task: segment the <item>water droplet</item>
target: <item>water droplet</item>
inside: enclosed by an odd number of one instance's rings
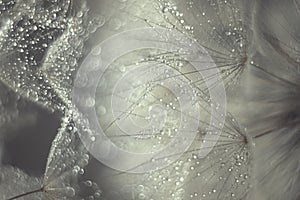
[[[140,199],[145,199],[146,198],[145,194],[141,193],[138,195],[139,200]]]
[[[92,186],[92,182],[89,180],[84,183],[87,187],[91,187]]]
[[[88,107],[93,107],[95,104],[95,99],[92,97],[88,97],[86,100],[85,105]]]
[[[75,196],[75,192],[74,188],[70,187],[66,187],[66,195],[69,197],[74,197]]]
[[[101,106],[97,107],[98,114],[101,115],[105,115],[106,113],[106,108],[104,106]]]
[[[95,46],[97,47],[93,47],[95,48],[91,51],[92,55],[97,56],[101,54],[101,49],[102,51],[101,46]]]
[[[112,18],[114,19],[111,19],[109,23],[110,27],[114,30],[119,30],[121,28],[122,24],[121,20],[117,18]]]

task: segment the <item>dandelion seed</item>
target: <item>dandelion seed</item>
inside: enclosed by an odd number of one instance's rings
[[[234,1],[226,2],[220,1],[216,2],[211,0],[207,1],[192,2],[194,3],[188,6],[188,12],[184,11],[185,6],[179,4],[182,9],[183,13],[181,17],[167,13],[166,23],[171,24],[176,29],[183,32],[186,32],[196,39],[198,43],[205,47],[209,54],[213,59],[217,66],[223,76],[223,80],[227,88],[234,84],[238,83],[241,75],[247,66],[250,58],[250,50],[252,45],[251,40],[252,34],[250,30],[246,25],[249,19],[241,14],[243,8],[238,7],[238,3]],[[169,1],[160,1],[161,4],[167,4]],[[184,27],[194,27],[191,29],[187,29]],[[199,80],[198,84],[204,84]],[[202,15],[198,15],[198,13],[202,13]]]
[[[8,199],[17,193],[17,194],[21,194],[26,193],[29,191],[33,191],[40,187],[41,183],[41,179],[32,177],[29,176],[20,170],[16,168],[4,166],[1,166],[0,169],[1,169],[0,176],[0,198],[3,199]],[[36,193],[32,195],[30,199],[36,200],[42,198],[42,195],[40,193]]]
[[[77,61],[82,56],[83,46],[89,33],[87,30],[80,33],[80,29],[84,30],[98,25],[91,23],[82,23],[82,19],[87,22],[87,9],[84,3],[77,5],[73,5],[72,1],[52,3],[53,12],[47,8],[40,2],[30,5],[25,5],[18,1],[16,9],[30,6],[31,10],[37,12],[36,17],[31,17],[31,12],[25,9],[21,14],[22,18],[8,17],[6,26],[1,27],[0,45],[1,65],[1,69],[0,77],[2,81],[23,96],[48,108],[60,110],[66,106],[63,102],[67,102],[70,94],[73,74],[76,69]],[[86,13],[79,17],[72,14],[74,11]],[[50,23],[44,21],[50,20],[53,16],[56,12],[56,18]],[[68,41],[67,46],[65,41]]]
[[[66,115],[67,118],[59,131],[52,144],[49,155],[44,176],[40,187],[36,187],[37,189],[20,194],[7,198],[10,200],[19,198],[25,196],[36,195],[36,193],[40,193],[49,200],[56,199],[82,199],[87,195],[80,192],[81,187],[79,183],[80,181],[79,177],[84,175],[84,168],[89,162],[89,156],[87,151],[81,142],[78,131],[82,131],[85,130],[83,122],[83,120],[78,119],[78,115]],[[90,195],[94,198],[101,198],[98,194],[98,186],[94,183],[90,181],[87,181],[90,186],[95,185]],[[76,123],[72,120],[76,119]],[[73,128],[69,129],[71,125]],[[15,193],[19,191],[14,191]]]
[[[72,115],[73,110],[68,100],[68,91],[70,94],[70,88],[63,86],[62,82],[52,80],[50,75],[52,70],[61,73],[60,68],[65,66],[66,68],[64,72],[68,71],[66,79],[71,79],[71,73],[75,68],[69,69],[68,65],[75,67],[77,60],[80,58],[86,36],[90,33],[85,32],[73,38],[73,34],[84,27],[91,27],[95,25],[91,24],[83,24],[81,19],[86,17],[87,9],[84,3],[80,3],[79,7],[68,0],[69,1],[41,2],[35,2],[32,4],[17,2],[12,10],[11,15],[7,15],[7,23],[0,27],[0,43],[1,67],[0,80],[22,96],[27,98],[34,102],[52,110],[57,110],[64,116],[62,120],[62,125],[57,135],[52,144],[42,184],[34,190],[29,190],[22,193],[18,194],[19,190],[12,191],[11,196],[5,196],[5,199],[17,199],[23,197],[28,197],[43,196],[49,200],[56,199],[83,199],[87,194],[80,193],[79,177],[85,174],[84,167],[89,163],[89,157],[87,152],[80,140],[78,132],[82,132],[83,124],[84,120],[78,119],[78,115]],[[101,198],[97,185],[93,182],[93,191],[89,194],[89,198]],[[70,40],[68,48],[62,48],[57,51],[53,50],[62,47],[61,38]],[[55,65],[49,67],[48,62],[56,62]],[[75,15],[83,10],[83,13]],[[71,43],[76,40],[77,44]],[[64,57],[67,53],[69,57]],[[20,11],[20,14],[14,13]],[[20,183],[26,184],[25,181]]]
[[[179,160],[164,169],[148,173],[144,175],[145,179],[137,183],[145,185],[150,189],[149,194],[148,198],[158,199],[189,198],[196,198],[200,196],[210,199],[244,199],[251,193],[253,180],[253,148],[252,140],[248,134],[244,132],[234,119],[232,115],[228,114],[224,128],[216,144],[210,154],[201,159],[196,156],[202,145],[203,136],[199,135],[193,145],[183,154]],[[121,180],[130,177],[134,179],[135,175],[123,173],[117,173]],[[165,182],[166,177],[171,181]],[[135,194],[136,190],[130,190]],[[202,125],[206,124],[204,120]],[[150,191],[157,191],[154,193]]]

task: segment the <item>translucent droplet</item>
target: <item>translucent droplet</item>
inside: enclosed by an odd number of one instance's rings
[[[106,108],[103,106],[99,106],[97,110],[99,115],[105,115],[106,113]]]
[[[145,199],[146,198],[145,194],[141,193],[138,195],[139,200],[140,199]]]
[[[101,50],[102,50],[100,46],[97,46],[91,51],[92,55],[97,56],[101,54]]]
[[[87,187],[91,187],[92,186],[92,182],[89,180],[85,182],[85,184]]]
[[[75,196],[75,192],[74,188],[70,187],[67,187],[66,190],[66,195],[69,197],[74,197]]]
[[[93,107],[95,104],[95,99],[92,97],[90,97],[86,99],[86,101],[85,105],[88,107]]]
[[[109,24],[111,28],[115,30],[119,30],[121,28],[122,24],[121,20],[116,18],[114,18],[110,20]]]

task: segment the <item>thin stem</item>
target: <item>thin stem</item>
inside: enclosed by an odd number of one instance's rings
[[[270,133],[276,129],[271,129],[273,130],[269,130],[262,133],[253,137],[255,139],[262,137],[269,134]]]
[[[268,75],[269,75],[274,78],[278,80],[288,84],[294,86],[298,87],[298,85],[294,83],[289,81],[289,80],[282,78],[274,74],[259,66],[255,64],[251,64],[251,65],[267,74]]]
[[[43,186],[42,188],[28,192],[18,195],[8,199],[6,200],[12,200],[17,199],[21,197],[29,195],[34,193],[43,192],[44,190]]]

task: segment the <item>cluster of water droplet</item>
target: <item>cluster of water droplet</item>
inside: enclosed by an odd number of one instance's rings
[[[17,0],[8,0],[10,1],[5,0],[1,0],[0,3],[0,16],[1,16],[7,12],[11,11],[12,7],[15,5],[16,1]]]
[[[90,200],[99,199],[101,196],[101,192],[99,189],[97,184],[89,180],[83,182],[82,178],[85,174],[85,167],[89,164],[90,157],[86,149],[79,138],[79,134],[86,134],[82,132],[88,132],[89,130],[88,126],[83,118],[81,119],[79,114],[74,111],[69,111],[67,115],[63,120],[62,126],[53,142],[48,158],[48,160],[43,182],[43,186],[46,194],[49,194],[57,198],[76,199],[86,199]]]
[[[13,14],[10,16],[5,16],[3,19],[3,25],[0,30],[1,73],[0,74],[1,80],[18,93],[34,101],[38,101],[44,104],[49,105],[57,103],[61,105],[62,103],[58,96],[53,90],[49,83],[39,71],[39,69],[43,64],[44,57],[48,48],[57,37],[62,33],[66,26],[66,21],[62,20],[63,16],[56,16],[55,19],[52,15],[56,12],[49,12],[52,10],[47,10],[40,5],[27,2],[19,2],[10,10]],[[63,8],[56,7],[59,11]]]
[[[219,2],[211,1],[199,2],[189,1],[182,5],[182,3],[178,1],[178,5],[170,1],[164,0],[160,0],[159,9],[168,23],[166,26],[170,28],[179,30],[194,37],[197,42],[205,47],[216,64],[223,76],[223,80],[228,87],[239,82],[240,76],[245,69],[249,59],[249,55],[248,55],[251,44],[251,33],[249,28],[245,25],[245,21],[235,1],[217,1]],[[178,7],[183,8],[179,12]]]
[[[104,24],[103,17],[95,17],[92,20],[87,17],[88,10],[83,2],[76,8],[71,1],[53,2],[49,1],[43,2],[43,1],[33,3],[23,2],[18,2],[12,9],[13,15],[4,17],[0,32],[1,72],[0,76],[2,81],[24,96],[34,101],[45,105],[46,107],[64,110],[64,102],[71,88],[66,86],[72,79],[73,74],[78,64],[78,61],[82,56],[84,44],[88,35],[96,31],[96,29]]]
[[[68,98],[71,91],[72,80],[80,59],[83,55],[85,43],[89,35],[93,33],[104,24],[105,20],[102,16],[91,16],[85,2],[75,3],[69,0],[47,0],[45,1],[10,1],[1,2],[0,47],[1,65],[0,80],[20,95],[25,97],[52,110],[59,110],[63,115],[62,126],[53,142],[49,155],[44,178],[42,191],[44,195],[50,198],[69,199],[84,198],[85,194],[80,194],[79,190],[78,177],[84,175],[84,167],[89,163],[89,157],[88,153],[79,139],[77,127],[82,125],[80,120],[75,120]],[[92,195],[87,199],[98,199],[101,194],[94,183],[94,192],[90,192]],[[10,109],[10,107],[1,94],[1,111],[3,106]],[[11,193],[18,195],[18,190]],[[88,130],[86,126],[83,130]]]
[[[68,20],[68,25],[67,29],[61,37],[56,40],[53,44],[48,50],[44,65],[42,70],[52,82],[58,86],[68,94],[65,95],[70,95],[71,89],[73,85],[73,80],[79,64],[80,58],[82,58],[85,48],[84,44],[90,35],[96,31],[99,27],[103,26],[105,22],[105,18],[102,16],[97,16],[90,20],[89,11],[86,7],[85,9],[81,10],[73,17]]]
[[[143,192],[142,196],[146,199],[218,199],[241,199],[248,195],[249,190],[251,189],[252,169],[251,159],[252,159],[252,146],[251,141],[246,134],[238,125],[232,117],[228,117],[226,123],[224,132],[220,136],[213,149],[205,158],[200,158],[198,154],[201,144],[206,143],[203,140],[203,134],[199,134],[198,139],[181,157],[181,158],[169,166],[161,170],[153,171],[143,175],[142,180],[137,181],[136,185],[127,185],[125,188],[133,193],[137,199],[144,199],[138,197],[141,193],[139,188],[147,188],[147,193]],[[122,176],[125,180],[127,176]],[[126,196],[126,192],[122,193]]]
[[[145,60],[141,61],[141,56],[136,56],[137,52],[135,52],[130,55],[126,55],[123,59],[118,59],[106,73],[98,87],[96,95],[96,110],[101,124],[106,133],[112,140],[128,150],[130,149],[138,152],[142,149],[146,152],[161,149],[170,139],[176,135],[180,125],[178,121],[180,116],[176,110],[180,109],[179,103],[174,93],[163,84],[168,75],[168,70],[163,70],[161,66],[156,68],[152,67],[143,66],[143,62],[148,63],[150,62]],[[109,123],[119,116],[119,120],[115,123],[124,133],[124,135]],[[125,64],[129,57],[131,61],[136,59],[137,63],[131,63]],[[134,142],[128,142],[128,137],[123,136],[131,136]],[[110,110],[110,97],[114,107]],[[147,77],[155,77],[151,81]],[[140,52],[137,54],[144,54]]]

